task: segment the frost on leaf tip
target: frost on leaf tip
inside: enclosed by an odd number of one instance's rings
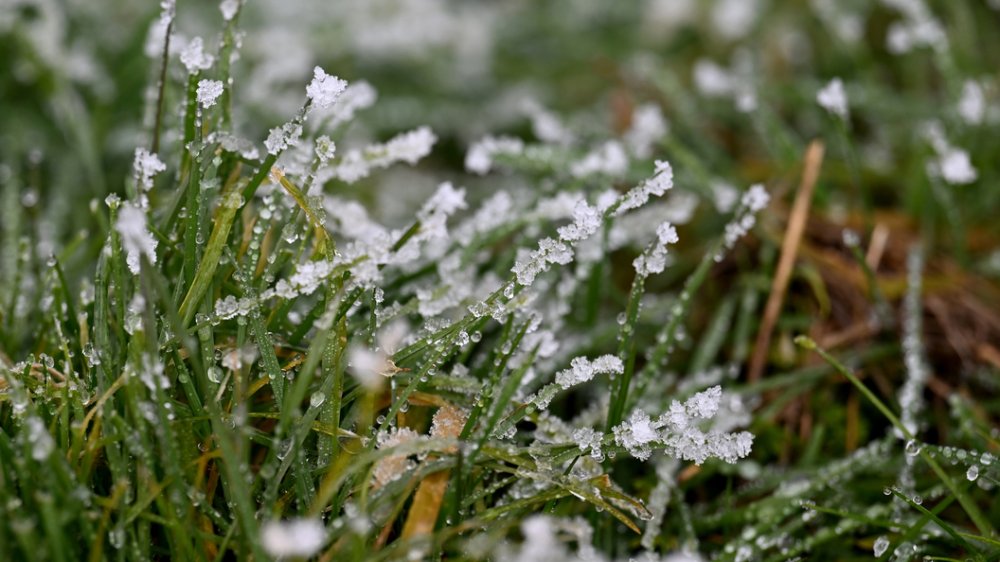
[[[266,552],[272,556],[279,558],[308,558],[318,553],[326,542],[327,538],[326,530],[320,519],[303,518],[280,521],[269,521],[264,524],[261,531],[261,544]]]
[[[308,98],[311,102],[311,109],[323,109],[329,107],[334,104],[347,87],[347,82],[339,77],[327,74],[321,67],[317,66],[314,69],[314,75],[313,79],[307,87],[306,92]]]
[[[133,169],[137,179],[137,183],[145,190],[151,189],[153,185],[152,178],[157,174],[166,170],[165,164],[159,159],[157,155],[150,152],[143,148],[136,148],[133,163]]]
[[[188,44],[184,50],[180,53],[180,59],[190,75],[210,68],[214,62],[214,57],[204,51],[203,40],[199,37],[194,37]]]
[[[848,113],[848,102],[847,95],[842,82],[840,78],[834,78],[824,87],[818,91],[816,98],[818,104],[831,113],[842,119],[847,119]]]
[[[115,228],[121,236],[122,245],[126,252],[126,262],[129,269],[133,274],[138,274],[140,270],[140,263],[141,255],[145,254],[151,263],[156,263],[156,252],[157,242],[147,229],[147,219],[143,210],[129,203],[125,203],[119,208]]]
[[[196,98],[198,103],[204,108],[208,108],[213,106],[222,94],[224,89],[222,82],[217,80],[203,80],[199,81],[196,92]]]

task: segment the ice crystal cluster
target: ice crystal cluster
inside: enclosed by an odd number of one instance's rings
[[[721,387],[716,386],[692,396],[683,403],[674,400],[666,412],[654,420],[645,412],[636,409],[627,420],[613,429],[614,442],[625,449],[633,456],[641,460],[648,460],[654,448],[662,448],[675,457],[701,464],[709,458],[716,458],[732,463],[750,454],[754,436],[747,431],[732,433],[713,431],[703,431],[699,426],[699,420],[711,419],[719,409],[722,392]]]

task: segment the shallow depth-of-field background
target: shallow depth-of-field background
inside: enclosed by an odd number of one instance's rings
[[[996,0],[635,0],[493,0],[247,1],[2,0],[0,9],[0,560],[783,560],[1000,560],[1000,238],[1000,3]]]

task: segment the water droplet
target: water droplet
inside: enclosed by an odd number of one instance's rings
[[[978,479],[979,475],[979,468],[977,465],[973,465],[968,468],[966,474],[966,478],[970,481],[974,481]]]
[[[875,557],[881,557],[887,550],[890,544],[888,537],[882,536],[876,539],[873,546],[873,552]]]
[[[915,456],[919,454],[921,450],[921,445],[915,440],[909,440],[906,444],[905,449],[905,453],[909,456]]]

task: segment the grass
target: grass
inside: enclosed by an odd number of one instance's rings
[[[908,15],[886,4],[769,2],[733,37],[707,2],[664,21],[653,4],[535,3],[386,9],[321,4],[294,26],[271,2],[232,3],[233,18],[187,1],[161,15],[105,0],[90,8],[27,2],[0,11],[0,53],[15,72],[0,74],[0,94],[8,125],[0,137],[0,560],[447,560],[707,560],[1000,559],[998,345],[996,139],[998,12],[986,4],[947,3]],[[331,108],[307,91],[309,71],[284,84],[277,69],[313,66],[280,50],[298,41],[313,45],[324,68],[352,85]],[[896,53],[887,37],[924,16],[943,32],[937,43]],[[847,119],[817,105],[816,93],[838,75],[846,85]],[[186,69],[184,47],[199,32],[216,63]],[[166,164],[145,187],[131,151],[146,148]],[[211,104],[198,97],[201,80],[220,80],[226,88]],[[175,32],[169,43],[144,37],[155,18]],[[414,43],[370,43],[380,28]],[[358,85],[364,78],[381,93],[377,102]],[[482,140],[487,129],[509,140]]]

